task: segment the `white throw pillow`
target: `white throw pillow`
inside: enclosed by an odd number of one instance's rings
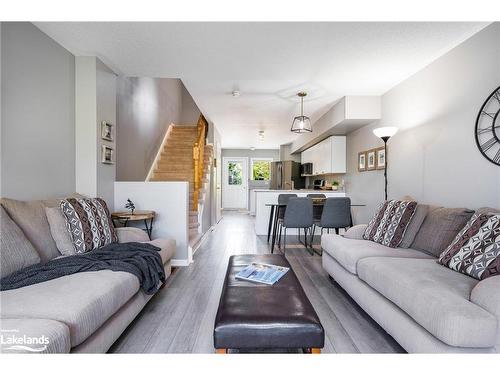
[[[66,220],[63,215],[61,211],[60,207],[46,207],[45,209],[48,222],[49,222],[50,230],[52,236],[60,253],[65,256],[71,255],[75,255],[76,251],[74,247],[66,225]]]
[[[362,240],[363,240],[363,236],[368,224],[359,224],[361,225],[356,225],[350,228],[345,232],[344,237],[349,239]]]

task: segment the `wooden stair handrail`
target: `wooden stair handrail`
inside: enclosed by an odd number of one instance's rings
[[[193,148],[194,177],[193,202],[193,210],[198,211],[199,193],[201,189],[201,183],[203,178],[204,168],[204,157],[205,145],[206,143],[205,138],[207,134],[208,127],[208,123],[201,113],[197,123],[197,138]]]

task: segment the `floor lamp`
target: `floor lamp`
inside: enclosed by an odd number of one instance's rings
[[[388,181],[387,178],[388,156],[387,151],[387,143],[390,138],[394,135],[395,135],[398,129],[397,127],[380,127],[382,128],[377,128],[373,130],[373,133],[378,137],[382,139],[384,143],[385,155],[384,173],[385,185],[385,202],[388,199],[387,186]]]

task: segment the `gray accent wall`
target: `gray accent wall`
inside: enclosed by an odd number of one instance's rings
[[[92,197],[96,196],[101,197],[107,202],[109,208],[113,210],[114,200],[115,164],[103,164],[101,146],[106,145],[115,149],[115,142],[103,140],[101,136],[101,122],[105,121],[116,126],[116,74],[112,71],[97,58],[93,56],[77,56],[76,61],[76,96],[75,100],[76,114],[76,190],[80,193]],[[116,133],[116,127],[112,133]]]
[[[101,148],[103,144],[112,147],[115,151],[115,162],[117,157],[116,150],[116,84],[117,77],[116,74],[97,58],[96,67],[96,89],[97,141],[97,196],[103,198],[107,203],[109,208],[113,210],[114,204],[114,183],[116,179],[116,164],[105,164],[101,163]],[[102,120],[115,126],[113,128],[114,141],[103,140],[101,134],[101,124]]]
[[[118,181],[145,181],[147,175],[170,124],[189,125],[196,125],[200,112],[190,95],[185,88],[180,79],[135,77],[129,77],[119,76],[117,90],[117,164],[116,177]]]
[[[75,192],[75,57],[29,22],[2,22],[1,27],[1,128],[1,196],[19,199],[39,199],[66,195]]]
[[[359,223],[368,221],[378,203],[383,201],[383,171],[357,172],[357,152],[384,145],[382,141],[373,135],[372,129],[383,126],[396,126],[401,129],[389,142],[388,160],[389,200],[409,195],[421,202],[454,207],[478,208],[484,206],[500,208],[500,167],[494,165],[484,158],[476,147],[474,135],[476,116],[483,103],[490,93],[499,86],[500,78],[500,23],[495,23],[486,28],[398,85],[382,96],[382,119],[348,135],[347,141],[348,153],[348,172],[346,176],[347,192],[353,203],[366,203],[368,207],[355,209],[355,222]]]

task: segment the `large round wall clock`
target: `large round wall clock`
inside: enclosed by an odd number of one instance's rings
[[[483,156],[491,162],[499,166],[500,166],[500,86],[492,93],[491,93],[482,106],[477,117],[475,131],[475,136],[477,145]]]

